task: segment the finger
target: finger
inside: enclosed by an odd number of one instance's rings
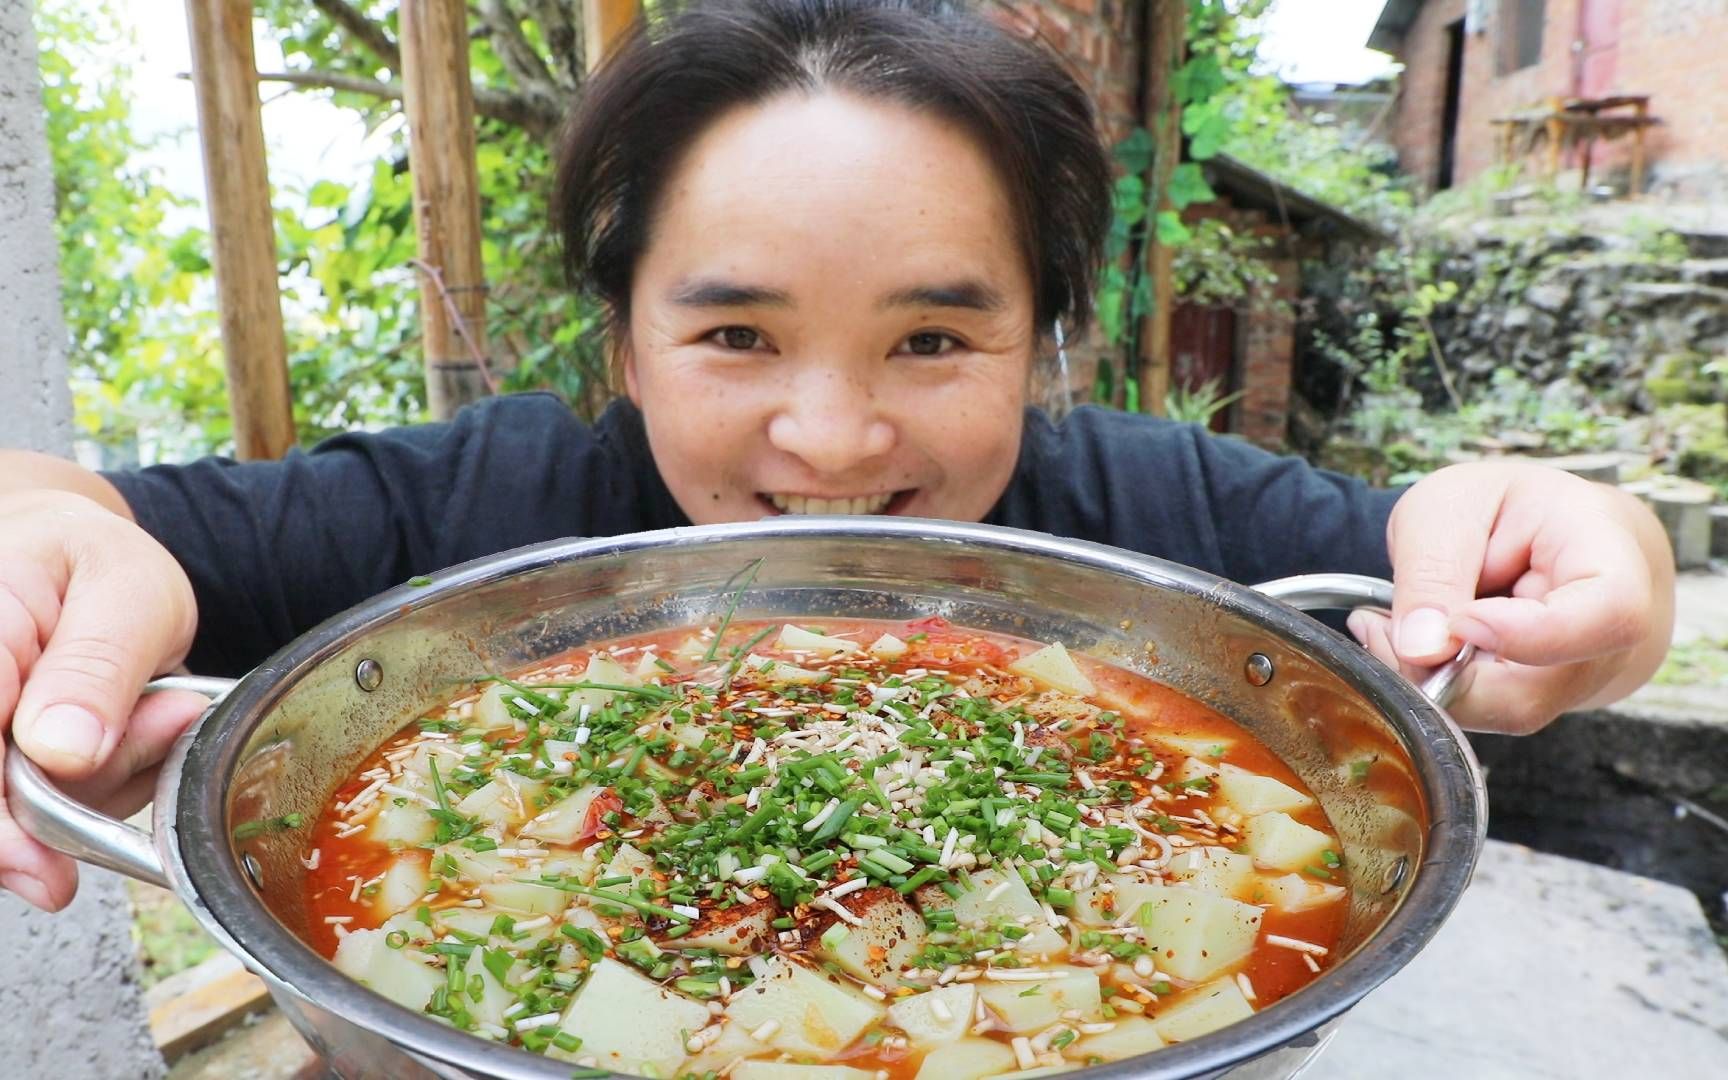
[[[1535,666],[1481,654],[1471,663],[1471,684],[1447,710],[1463,728],[1474,731],[1519,735],[1536,732],[1568,709],[1596,694],[1613,676],[1612,666],[1587,663]]]
[[[1474,601],[1453,615],[1450,629],[1464,639],[1515,662],[1527,664],[1567,664],[1632,649],[1652,631],[1645,610],[1635,599],[1642,593],[1630,592],[1601,577],[1564,584],[1541,597],[1492,597]]]
[[[0,887],[44,911],[58,911],[71,902],[77,887],[76,865],[68,857],[52,851],[29,836],[11,816],[4,789],[4,756],[7,751],[4,740],[0,738]]]
[[[86,550],[68,550],[72,567],[58,616],[41,656],[26,676],[14,722],[14,737],[21,748],[52,775],[62,779],[83,779],[97,771],[120,742],[124,726],[146,680],[177,663],[190,641],[196,613],[182,576],[163,552],[164,568],[152,565],[151,553],[134,545],[117,545],[137,558],[117,563],[109,549],[93,544]]]
[[[1437,473],[1400,500],[1389,527],[1389,546],[1394,572],[1394,593],[1392,643],[1400,660],[1422,666],[1432,666],[1450,658],[1460,648],[1449,627],[1450,615],[1475,599],[1500,499],[1498,492],[1483,492],[1481,476]]]
[[[1382,662],[1413,683],[1418,683],[1431,669],[1401,661],[1392,642],[1392,622],[1389,616],[1376,611],[1360,609],[1352,612],[1347,619],[1347,626],[1364,648]]]
[[[30,561],[0,555],[0,731],[4,729],[18,701],[24,677],[38,659],[46,627],[52,626],[59,607],[57,592],[42,571]]]
[[[62,785],[68,795],[89,805],[102,806],[132,781],[135,775],[151,769],[160,763],[175,740],[210,704],[204,695],[183,691],[164,691],[143,696],[131,714],[121,741],[114,752],[97,772],[83,780]]]

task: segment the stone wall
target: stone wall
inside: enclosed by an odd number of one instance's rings
[[[1442,239],[1438,277],[1460,284],[1460,299],[1437,310],[1432,323],[1449,361],[1462,377],[1465,389],[1483,384],[1497,368],[1507,367],[1556,394],[1572,393],[1612,412],[1645,412],[1686,388],[1673,385],[1715,358],[1728,357],[1728,237],[1580,232],[1575,226],[1537,227],[1519,223],[1486,223]]]

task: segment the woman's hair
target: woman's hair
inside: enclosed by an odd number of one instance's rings
[[[837,90],[933,113],[967,132],[992,159],[1008,197],[1033,283],[1036,325],[1046,331],[1059,318],[1070,337],[1086,323],[1110,214],[1110,169],[1088,94],[1043,45],[1018,39],[958,0],[660,0],[656,14],[640,21],[591,79],[567,123],[558,149],[554,206],[563,240],[565,269],[573,285],[598,295],[617,324],[627,323],[631,285],[663,186],[689,145],[724,112],[787,92]]]

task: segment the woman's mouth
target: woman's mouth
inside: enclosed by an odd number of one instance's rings
[[[778,514],[794,514],[869,515],[889,513],[903,505],[913,494],[912,490],[832,498],[783,493],[760,493],[757,498]]]

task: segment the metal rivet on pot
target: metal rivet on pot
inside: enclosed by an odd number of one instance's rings
[[[1382,890],[1383,894],[1391,894],[1400,888],[1408,871],[1409,856],[1401,856],[1388,868]]]
[[[1268,657],[1260,653],[1254,653],[1248,657],[1245,667],[1245,674],[1249,683],[1257,687],[1265,686],[1272,680],[1274,673],[1274,665]]]
[[[371,692],[379,688],[383,679],[383,671],[381,665],[375,660],[368,658],[360,661],[355,670],[355,681],[362,691]]]
[[[256,858],[250,852],[241,854],[241,865],[247,876],[254,886],[259,889],[263,890],[263,875],[261,866]]]

